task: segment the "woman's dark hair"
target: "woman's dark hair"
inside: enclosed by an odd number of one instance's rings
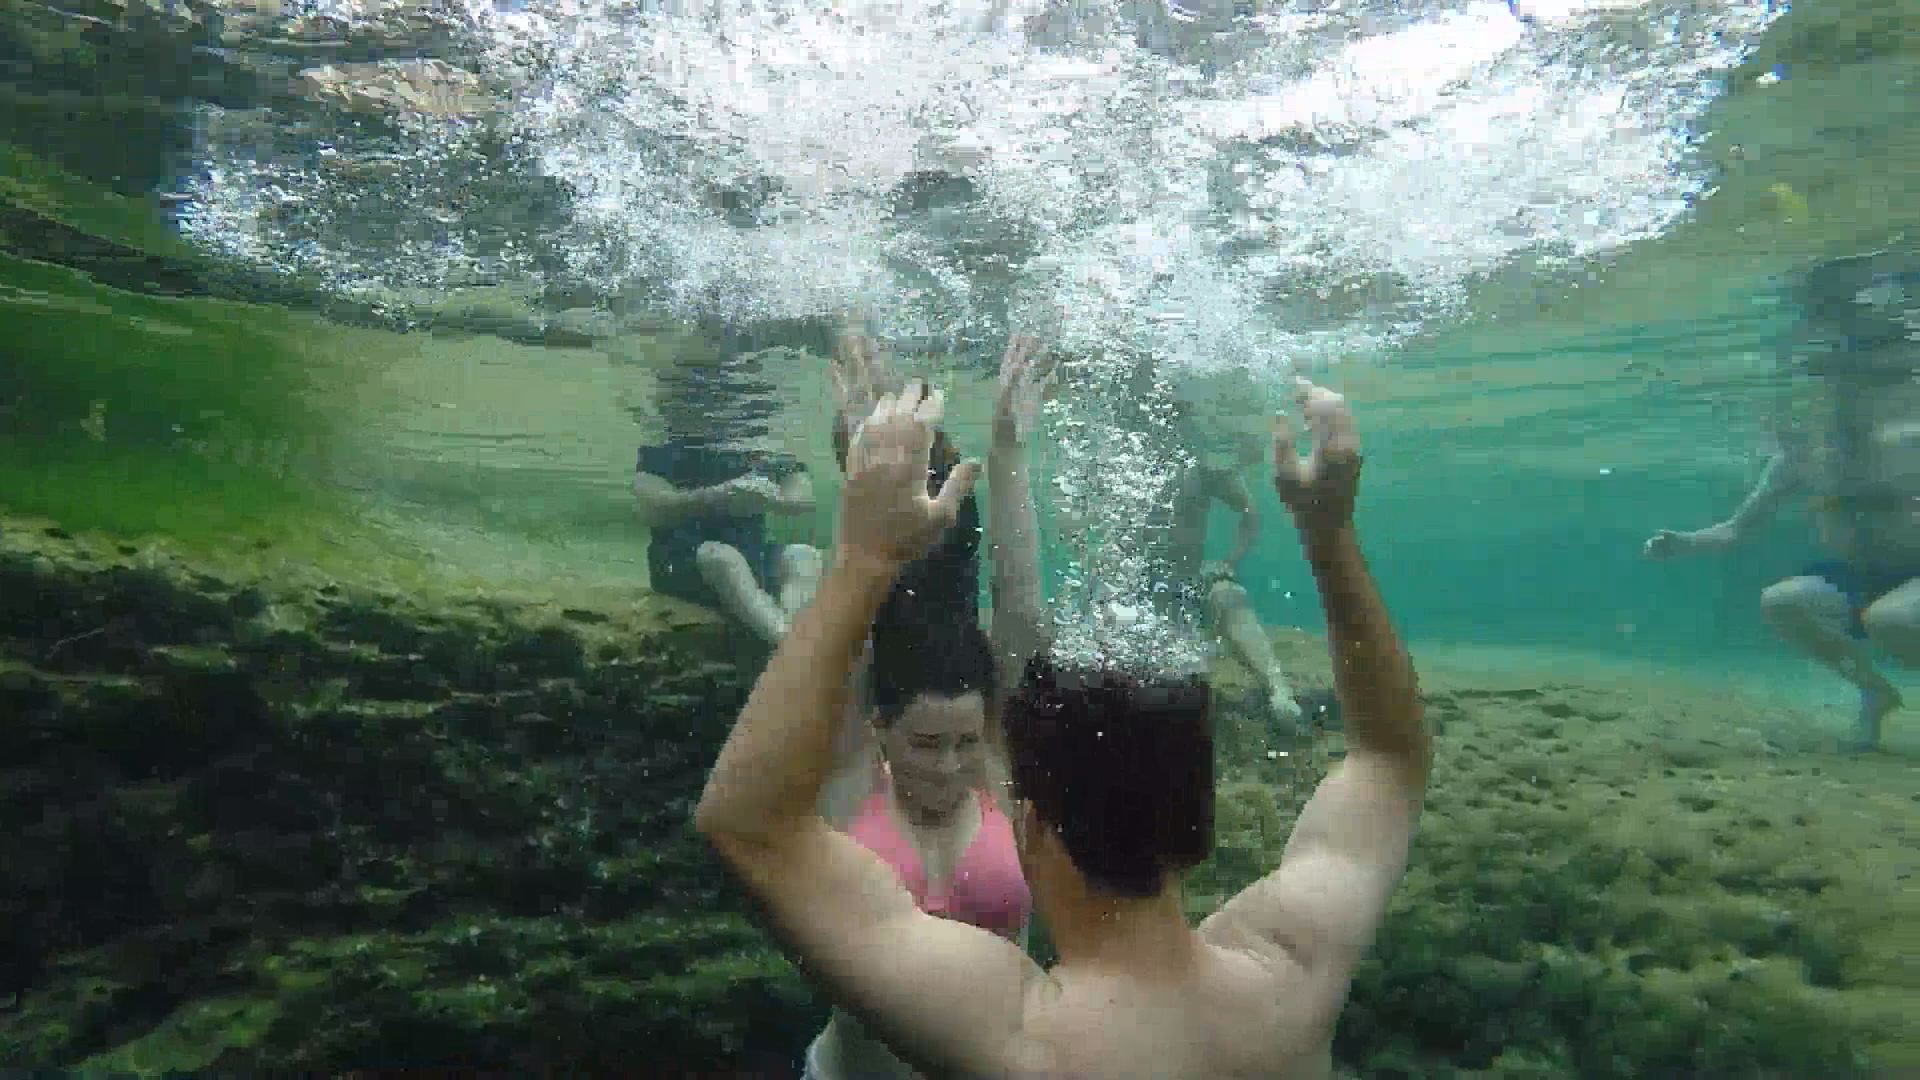
[[[990,701],[995,691],[995,661],[988,638],[979,626],[977,612],[936,609],[930,612],[912,604],[903,604],[883,611],[874,624],[871,681],[877,722],[882,726],[891,725],[916,698],[929,695],[953,698],[977,692]]]
[[[873,645],[872,688],[879,722],[891,724],[914,698],[925,695],[957,696],[975,691],[991,699],[995,688],[995,661],[990,643],[979,625],[979,604],[981,517],[977,496],[970,494],[962,503],[956,520],[926,555],[905,567],[884,601],[870,629]],[[936,496],[962,458],[944,431],[937,431],[930,456],[927,493]],[[849,433],[838,422],[834,430],[836,456],[844,471]]]
[[[978,496],[970,493],[961,503],[954,525],[950,526],[925,556],[908,566],[896,584],[894,594],[911,593],[923,609],[950,609],[956,616],[964,609],[966,623],[977,627],[980,583],[980,547],[983,530]],[[962,457],[942,431],[936,437],[928,478],[928,495],[937,495]]]
[[[874,702],[880,723],[891,723],[914,698],[924,695],[956,696],[976,691],[991,700],[995,689],[995,661],[991,645],[979,624],[979,578],[980,514],[976,497],[968,495],[956,521],[926,555],[905,567],[884,601],[872,625]],[[940,455],[938,442],[929,480],[929,493],[937,492],[959,459],[958,453]]]
[[[932,604],[967,607],[970,612],[977,611],[980,576],[979,553],[982,529],[978,495],[970,493],[962,503],[955,522],[927,554],[904,570],[890,600],[908,593],[923,599],[922,608]],[[945,431],[936,431],[930,457],[928,476],[928,495],[937,495],[962,456]],[[834,429],[834,447],[838,463],[844,472],[850,437],[844,424],[837,418]],[[969,621],[977,620],[977,615],[969,615]]]
[[[1159,894],[1166,875],[1191,868],[1208,858],[1213,842],[1214,780],[1209,688],[1200,678],[1144,680],[1119,672],[1061,668],[1044,655],[1029,662],[1022,683],[1005,706],[1003,722],[1015,791],[1031,803],[1040,821],[1057,833],[1077,870],[1099,891],[1122,897],[1143,898]]]

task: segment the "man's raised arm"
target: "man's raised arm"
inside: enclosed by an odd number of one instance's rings
[[[1348,754],[1315,791],[1297,822],[1278,869],[1234,898],[1202,927],[1220,943],[1282,951],[1321,980],[1329,1024],[1343,998],[1351,971],[1370,945],[1403,869],[1427,781],[1431,753],[1413,670],[1363,556],[1352,518],[1361,461],[1357,435],[1346,402],[1338,394],[1301,382],[1300,407],[1312,431],[1314,450],[1304,463],[1295,455],[1292,431],[1282,424],[1275,441],[1276,489],[1293,514],[1325,611],[1336,692],[1342,705]]]

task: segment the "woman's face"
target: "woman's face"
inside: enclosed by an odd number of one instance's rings
[[[972,692],[956,696],[924,695],[914,698],[894,721],[879,728],[880,744],[891,771],[893,790],[906,809],[937,813],[955,810],[969,791],[985,783],[985,704],[983,694]]]

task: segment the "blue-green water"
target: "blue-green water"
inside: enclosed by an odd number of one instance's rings
[[[760,660],[715,616],[655,602],[630,487],[634,448],[662,437],[665,390],[721,328],[764,344],[752,400],[723,403],[815,473],[822,512],[776,528],[780,540],[830,542],[835,486],[822,329],[849,308],[952,388],[950,427],[966,451],[984,453],[999,339],[1025,325],[1086,364],[1050,422],[1041,487],[1049,591],[1070,604],[1075,530],[1056,478],[1123,503],[1141,478],[1088,457],[1064,422],[1125,404],[1140,355],[1222,425],[1260,423],[1293,372],[1347,392],[1368,453],[1360,521],[1368,553],[1445,726],[1427,831],[1336,1048],[1341,1068],[1363,1076],[1899,1075],[1916,1068],[1915,715],[1896,711],[1878,753],[1837,754],[1853,705],[1841,680],[1788,650],[1759,619],[1759,592],[1820,556],[1801,506],[1728,554],[1653,563],[1645,539],[1722,520],[1758,479],[1780,411],[1820,391],[1778,359],[1798,320],[1786,282],[1823,259],[1913,245],[1920,197],[1920,13],[1868,0],[1828,4],[1534,5],[1525,25],[1503,4],[1260,5],[1201,40],[1120,4],[987,34],[950,5],[903,22],[795,4],[789,21],[713,23],[619,5],[56,8],[27,4],[0,14],[11,122],[0,128],[0,775],[11,878],[0,913],[0,1067],[352,1068],[420,1064],[782,1076],[825,1013],[685,827],[688,806]],[[1269,870],[1304,786],[1262,768],[1257,716],[1227,715],[1219,854],[1192,882],[1197,907]],[[1282,507],[1250,472],[1266,534],[1238,577],[1303,680],[1324,680],[1321,611]],[[1209,553],[1225,554],[1234,520],[1216,506]]]

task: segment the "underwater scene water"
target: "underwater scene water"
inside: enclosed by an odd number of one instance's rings
[[[1319,597],[1261,455],[1296,375],[1346,394],[1365,445],[1360,537],[1417,669],[1435,759],[1412,859],[1333,1036],[1334,1070],[1347,1077],[1920,1076],[1920,724],[1915,723],[1920,537],[1894,501],[1920,497],[1920,389],[1920,8],[1903,0],[1087,0],[882,0],[631,3],[597,0],[17,0],[0,13],[0,1065],[118,1071],[473,1069],[792,1078],[831,1012],[693,827],[694,805],[771,646],[714,592],[697,545],[737,541],[768,591],[782,545],[833,546],[839,489],[830,360],[847,325],[948,391],[946,429],[964,455],[988,453],[1002,347],[1030,332],[1058,359],[1059,385],[1032,440],[1046,610],[1058,652],[1206,671],[1214,689],[1217,795],[1213,853],[1184,882],[1194,919],[1273,869],[1307,795],[1346,752]],[[1284,683],[1157,599],[1188,586],[1154,548],[1199,462],[1249,492],[1261,532],[1234,572]],[[643,518],[635,463],[674,489],[719,489],[776,461],[814,487],[792,506],[735,484],[765,519]],[[1229,559],[1243,520],[1228,496],[1204,505],[1205,560]],[[1309,710],[1295,735],[1273,716],[1296,693]],[[1765,494],[1804,460],[1801,486]]]

